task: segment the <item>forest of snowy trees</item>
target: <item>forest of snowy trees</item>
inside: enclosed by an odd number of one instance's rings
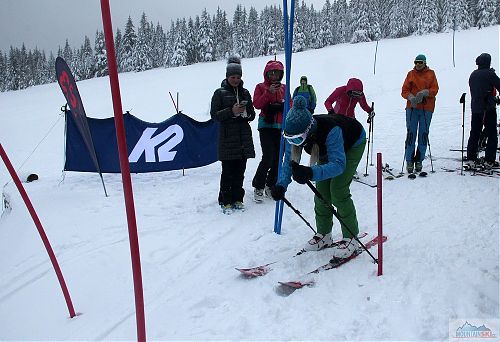
[[[212,15],[205,10],[194,18],[176,19],[167,31],[158,23],[149,22],[144,12],[136,28],[130,16],[124,29],[116,29],[115,44],[119,72],[140,71],[161,67],[172,67],[224,59],[233,54],[243,58],[274,54],[284,49],[283,15],[281,6],[267,6],[259,14],[253,6],[249,10],[238,4],[230,22],[225,11],[219,9]],[[350,0],[327,0],[319,11],[303,2],[296,1],[293,48],[295,52],[348,42],[352,43],[373,41],[385,38],[394,38],[478,27],[500,24],[500,0]],[[107,65],[103,31],[97,31],[93,43],[87,35],[79,48],[71,47],[68,40],[56,53],[27,49],[23,44],[21,48],[11,46],[8,52],[0,51],[0,91],[15,90],[55,81],[55,56],[61,56],[69,63],[77,81],[107,75]]]

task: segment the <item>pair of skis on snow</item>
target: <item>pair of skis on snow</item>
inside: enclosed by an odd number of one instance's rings
[[[337,268],[354,259],[364,251],[361,247],[353,253],[350,257],[341,259],[333,258],[328,263],[324,264],[296,279],[291,281],[280,281],[278,282],[281,286],[293,289],[294,290],[302,288],[305,286],[311,286],[315,284],[314,279],[310,277],[311,275]],[[266,275],[268,273],[274,268],[271,267],[281,261],[275,261],[264,265],[248,268],[235,268],[244,275],[249,278],[253,278]],[[378,236],[365,243],[365,247],[368,249],[379,244],[379,240]],[[341,240],[339,240],[324,248],[331,248],[337,246]],[[290,258],[294,258],[307,252],[303,249]],[[358,239],[362,239],[368,235],[368,233],[364,232],[358,235]],[[382,236],[382,243],[387,240],[387,236]]]

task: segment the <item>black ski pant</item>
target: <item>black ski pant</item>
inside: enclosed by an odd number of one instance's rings
[[[244,174],[246,169],[247,159],[240,159],[236,160],[225,160],[221,161],[222,165],[222,171],[220,181],[220,189],[218,199],[219,204],[222,205],[234,204],[236,202],[243,202],[245,192],[243,188]]]
[[[485,154],[485,160],[491,162],[495,161],[496,157],[496,152],[498,140],[496,129],[496,123],[497,119],[496,108],[479,113],[472,113],[471,124],[471,128],[467,146],[467,160],[476,160],[479,142],[482,129],[484,124],[484,129],[487,139]]]
[[[280,148],[281,134],[281,130],[274,128],[261,128],[259,132],[260,141],[262,153],[262,158],[259,164],[252,182],[252,187],[263,190],[266,185],[270,187],[276,184],[278,173],[278,164]]]

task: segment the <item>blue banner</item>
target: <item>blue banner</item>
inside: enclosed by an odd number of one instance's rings
[[[154,172],[194,168],[207,165],[217,161],[218,124],[212,120],[204,122],[198,122],[184,114],[180,113],[160,123],[150,123],[140,120],[131,114],[127,113],[123,115],[127,144],[130,172],[135,173]],[[114,118],[99,119],[87,118],[100,169],[104,173],[120,173],[120,168]],[[97,171],[80,132],[77,127],[71,111],[66,111],[66,158],[64,170],[69,171],[93,172]]]

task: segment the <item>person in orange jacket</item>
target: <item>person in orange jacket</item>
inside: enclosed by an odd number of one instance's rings
[[[406,109],[406,121],[407,133],[405,145],[405,157],[408,173],[419,172],[422,170],[422,161],[424,160],[428,143],[428,137],[430,125],[435,106],[435,98],[439,89],[438,82],[434,71],[427,66],[426,56],[422,54],[418,54],[414,61],[414,67],[407,75],[402,87],[401,96],[407,100]],[[418,130],[418,144],[415,152],[415,143],[417,135]]]

